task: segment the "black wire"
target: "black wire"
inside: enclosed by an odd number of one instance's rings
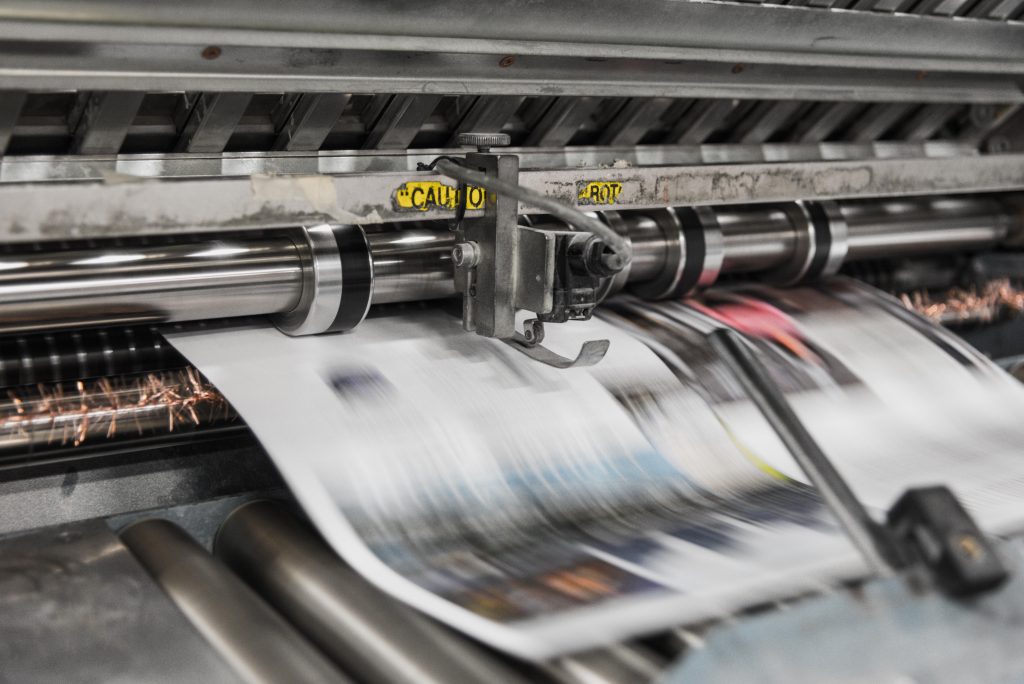
[[[467,186],[465,182],[461,180],[457,180],[456,190],[458,201],[454,217],[449,224],[449,230],[456,233],[461,227],[467,208]],[[436,158],[428,164],[420,163],[417,164],[417,170],[422,171],[433,171],[437,163],[442,160],[446,160],[461,166],[467,166],[465,160],[445,155]]]

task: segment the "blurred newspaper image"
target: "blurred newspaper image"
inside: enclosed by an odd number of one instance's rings
[[[558,370],[535,362],[506,344],[463,332],[459,319],[438,308],[367,319],[353,334],[291,339],[268,327],[170,334],[169,338],[233,403],[270,454],[293,493],[328,542],[357,570],[399,599],[497,648],[534,660],[711,617],[865,574],[867,568],[770,427],[744,395],[730,368],[712,354],[704,334],[724,324],[743,332],[821,445],[867,504],[882,510],[910,483],[949,483],[983,523],[1005,532],[1022,522],[1013,502],[1024,479],[1020,420],[1024,391],[965,346],[860,287],[839,282],[827,288],[722,292],[698,301],[659,303],[617,299],[603,319],[552,327],[546,344],[569,356],[588,339],[610,339],[609,355],[595,367]]]

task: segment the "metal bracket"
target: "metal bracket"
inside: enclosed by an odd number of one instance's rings
[[[559,204],[556,212],[572,216],[571,225],[580,225],[583,230],[538,230],[518,226],[518,209],[526,191],[518,185],[518,156],[488,154],[490,146],[509,144],[507,134],[463,134],[458,142],[479,148],[476,153],[468,153],[463,161],[444,156],[421,168],[440,172],[459,180],[459,210],[452,228],[458,239],[452,253],[456,286],[463,296],[463,327],[467,331],[504,340],[534,359],[557,368],[593,365],[603,358],[610,344],[607,340],[587,341],[575,358],[567,358],[539,345],[543,337],[543,323],[589,319],[610,278],[626,268],[632,252],[628,240],[594,218]],[[465,189],[469,184],[482,186],[487,190],[483,216],[464,220]],[[524,333],[516,331],[515,314],[521,309],[535,313],[538,317],[529,321]]]
[[[532,319],[524,322],[524,333],[516,332],[511,339],[506,341],[509,345],[533,359],[550,366],[561,369],[576,367],[586,367],[595,365],[603,359],[610,346],[610,341],[606,339],[588,341],[584,343],[575,358],[569,358],[556,353],[540,344],[544,338],[544,323],[536,319]]]

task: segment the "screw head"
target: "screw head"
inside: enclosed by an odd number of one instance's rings
[[[453,262],[457,267],[472,268],[476,266],[479,262],[480,257],[479,246],[474,242],[469,241],[467,242],[457,243],[452,250],[452,258]]]
[[[503,147],[511,144],[511,139],[509,135],[504,133],[478,133],[470,132],[468,133],[460,133],[457,137],[457,144],[462,147],[476,147],[479,151],[484,152],[493,147]]]

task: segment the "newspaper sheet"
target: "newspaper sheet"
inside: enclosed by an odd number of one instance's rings
[[[169,339],[224,392],[261,441],[310,518],[342,557],[371,580],[400,599],[499,649],[535,660],[693,621],[865,574],[866,567],[761,414],[744,395],[730,368],[712,354],[703,333],[726,324],[744,333],[813,434],[868,505],[882,510],[911,482],[950,483],[985,523],[1007,530],[1020,520],[1013,504],[1024,481],[1024,460],[1017,455],[1024,433],[1017,425],[1024,391],[954,339],[888,308],[887,301],[845,282],[827,288],[723,293],[698,301],[657,304],[619,300],[605,319],[553,328],[546,343],[569,356],[585,339],[610,339],[610,354],[594,368],[558,370],[537,363],[505,344],[464,333],[458,319],[438,308],[368,319],[353,334],[294,339],[268,327],[172,334]]]
[[[863,563],[812,489],[785,477],[736,443],[706,402],[644,345],[602,320],[563,327],[556,339],[567,353],[587,339],[611,339],[609,355],[594,368],[560,370],[541,365],[503,343],[464,333],[458,319],[435,310],[365,321],[354,334],[293,339],[265,327],[171,335],[171,341],[221,389],[253,429],[319,531],[350,564],[387,591],[439,619],[494,646],[527,658],[541,658],[605,643],[650,630],[720,615],[774,596],[821,588],[836,579],[863,573]]]

